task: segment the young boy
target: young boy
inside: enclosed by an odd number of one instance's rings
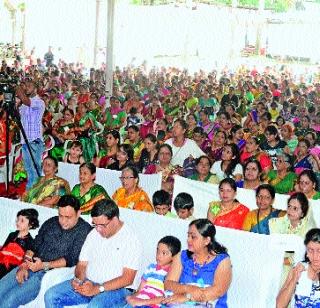
[[[166,276],[170,269],[174,256],[180,252],[181,248],[181,244],[180,240],[173,236],[166,236],[159,241],[157,246],[156,257],[156,263],[150,264],[145,272],[142,277],[140,285],[136,293],[126,297],[127,301],[129,305],[133,306],[154,307],[161,307],[161,302],[164,298],[164,281]]]
[[[167,191],[163,190],[157,190],[153,195],[152,200],[153,204],[156,214],[161,215],[168,217],[176,217],[176,215],[170,211],[171,203],[171,199],[170,195]]]
[[[174,201],[174,207],[177,213],[178,217],[182,219],[192,220],[196,219],[193,216],[194,207],[194,203],[193,199],[191,195],[187,193],[179,193],[176,197]]]
[[[82,155],[83,148],[81,143],[78,141],[76,140],[72,142],[72,143],[68,153],[66,154],[64,158],[64,162],[66,162],[74,164],[81,164],[85,162],[85,161]]]

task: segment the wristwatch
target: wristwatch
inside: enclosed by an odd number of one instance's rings
[[[187,295],[185,295],[187,299],[187,301],[192,301],[192,294],[188,293],[185,294]]]
[[[102,284],[100,285],[99,286],[99,292],[101,293],[105,292],[105,289],[103,284]]]

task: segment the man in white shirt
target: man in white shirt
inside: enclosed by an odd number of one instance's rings
[[[92,221],[94,228],[89,234],[82,248],[77,266],[75,270],[75,277],[70,281],[66,281],[51,288],[45,293],[45,306],[48,308],[70,306],[82,304],[89,304],[89,307],[123,307],[126,303],[126,297],[131,292],[125,287],[130,287],[134,280],[135,276],[140,264],[140,259],[142,251],[140,242],[134,234],[135,233],[119,219],[119,210],[114,201],[105,199],[97,202],[91,211]]]

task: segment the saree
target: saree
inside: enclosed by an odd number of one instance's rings
[[[214,201],[209,203],[209,211],[215,216],[214,219],[213,223],[215,226],[219,226],[224,227],[235,229],[242,230],[243,223],[246,216],[249,211],[249,209],[244,205],[240,203],[237,204],[233,209],[228,212],[222,212],[221,206],[221,202],[219,201]]]
[[[110,199],[109,195],[108,194],[104,188],[100,185],[96,184],[91,187],[88,192],[81,196],[80,191],[80,184],[76,184],[73,188],[71,192],[71,194],[79,199],[80,203],[80,208],[81,214],[90,214],[93,207],[97,201],[104,199]]]
[[[286,194],[293,190],[294,189],[294,185],[297,178],[297,175],[293,172],[288,172],[284,178],[282,179],[279,178],[276,170],[272,170],[267,174],[267,179],[270,185],[272,185],[275,189],[276,193],[282,194]]]
[[[271,209],[271,211],[267,216],[263,217],[263,216],[259,217],[259,223],[257,219],[258,210],[256,209],[254,210],[249,212],[246,216],[243,225],[243,230],[256,233],[269,235],[270,234],[269,225],[269,220],[272,218],[276,218],[285,214],[285,212],[277,209]]]
[[[122,188],[117,189],[113,195],[112,198],[116,203],[119,207],[141,211],[149,212],[153,212],[154,210],[151,202],[148,196],[145,191],[144,192],[141,188],[137,188],[135,192],[129,195],[127,195],[125,188],[121,187]]]
[[[62,196],[70,193],[70,188],[69,183],[65,180],[59,177],[55,176],[53,178],[45,180],[43,176],[39,177],[37,181],[31,188],[23,198],[22,201],[35,204],[41,204],[46,198],[56,196]]]
[[[97,143],[94,127],[96,127],[96,120],[92,114],[88,113],[82,117],[79,122],[79,127],[84,127],[89,120],[91,123],[91,127],[86,131],[82,133],[79,137],[79,141],[81,142],[83,149],[83,156],[86,162],[91,162],[96,152],[96,141]]]

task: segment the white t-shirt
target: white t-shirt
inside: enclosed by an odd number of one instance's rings
[[[194,157],[192,158],[197,158],[203,155],[206,155],[199,147],[196,143],[196,142],[190,139],[186,138],[184,143],[182,147],[176,147],[173,143],[173,139],[171,138],[164,142],[172,147],[173,154],[171,162],[172,165],[178,165],[182,167],[183,165],[184,160],[190,156]]]
[[[216,161],[212,166],[210,170],[210,172],[216,175],[219,179],[219,181],[220,181],[227,177],[223,171],[222,172],[221,165],[222,161],[220,160],[221,161]],[[232,176],[239,174],[243,175],[243,168],[241,164],[237,164],[234,169]]]
[[[140,242],[131,229],[124,224],[116,234],[109,238],[104,238],[94,229],[89,233],[82,248],[79,258],[79,261],[88,262],[86,273],[86,278],[96,283],[101,283],[115,278],[121,276],[123,272],[123,268],[127,268],[135,270],[138,270],[140,266],[140,261],[142,253],[142,248]]]

